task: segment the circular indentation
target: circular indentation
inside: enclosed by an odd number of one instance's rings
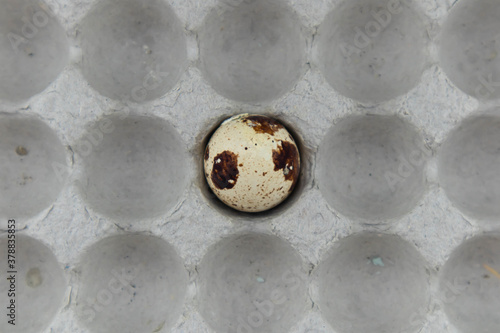
[[[2,255],[0,259],[0,293],[0,299],[3,305],[3,317],[0,321],[0,331],[7,332],[37,333],[45,330],[50,324],[62,306],[66,287],[66,281],[60,265],[51,250],[39,241],[30,237],[18,234],[12,239],[12,233],[0,238],[0,247]],[[12,256],[8,259],[8,253]]]
[[[133,0],[102,0],[85,18],[81,25],[82,32],[83,72],[86,78],[93,88],[105,96],[120,100],[128,100],[138,103],[155,99],[164,95],[176,84],[187,65],[187,51],[186,40],[182,25],[176,15],[167,2],[160,0],[139,1]]]
[[[465,213],[475,218],[487,220],[497,220],[500,215],[500,175],[498,171],[500,167],[500,119],[498,115],[486,113],[465,119],[457,128],[452,131],[442,146],[438,162],[440,182],[453,204]]]
[[[44,2],[33,0],[0,0],[0,50],[0,98],[12,101],[24,100],[44,90],[50,83],[54,81],[64,68],[69,58],[69,45],[65,32],[58,22],[54,14]]]
[[[294,124],[275,114],[266,114],[266,116],[274,119],[283,124],[294,139],[300,153],[300,174],[294,189],[284,201],[275,207],[266,211],[260,212],[243,212],[232,208],[219,199],[210,188],[206,179],[204,167],[206,152],[206,148],[211,138],[223,121],[228,119],[232,115],[226,114],[221,116],[216,119],[207,120],[203,131],[197,136],[196,140],[198,143],[193,150],[196,161],[198,161],[198,169],[197,176],[194,180],[194,184],[198,188],[206,203],[219,214],[223,215],[234,221],[248,222],[250,220],[264,222],[279,216],[293,207],[301,199],[304,192],[311,184],[312,177],[311,173],[312,157],[313,153],[311,148],[307,147],[303,141],[301,132],[295,131]]]
[[[82,156],[84,164],[84,173],[81,179],[80,186],[85,200],[97,211],[115,219],[134,220],[158,216],[175,206],[182,196],[189,180],[187,168],[188,164],[186,148],[180,136],[172,126],[160,118],[135,115],[112,115],[103,118],[92,125],[80,140],[77,146],[78,153]]]
[[[500,98],[500,89],[498,83],[500,79],[500,46],[498,34],[500,23],[498,19],[500,15],[500,7],[497,0],[464,0],[456,3],[453,7],[442,29],[439,40],[440,44],[439,58],[441,66],[453,83],[464,92],[481,100],[490,99]]]
[[[500,325],[500,280],[500,237],[496,235],[482,235],[468,240],[454,250],[441,272],[440,285],[441,299],[447,316],[451,323],[464,333],[472,332],[483,333],[497,332]]]
[[[415,127],[396,116],[386,115],[365,115],[363,116],[352,116],[344,119],[330,129],[319,148],[316,173],[319,187],[326,201],[338,211],[350,217],[381,221],[398,217],[410,211],[422,197],[426,189],[425,170],[426,161],[432,153],[424,146],[423,140]]]
[[[303,269],[301,258],[291,246],[282,240],[274,236],[258,233],[248,233],[227,238],[212,247],[202,261],[199,267],[198,299],[200,312],[209,325],[216,331],[220,333],[239,332],[286,332],[299,320],[307,305],[307,275]]]
[[[350,98],[364,102],[376,103],[392,99],[409,91],[418,83],[425,68],[427,53],[426,49],[428,40],[425,27],[420,16],[404,2],[381,0],[351,0],[345,1],[330,13],[320,27],[318,34],[318,55],[319,66],[330,85],[340,93]]]
[[[210,187],[220,200],[235,209],[246,212],[260,212],[271,209],[285,200],[292,192],[299,178],[300,172],[300,159],[298,147],[290,134],[281,123],[269,117],[260,115],[241,114],[230,118],[223,122],[212,136],[206,148],[204,156],[204,168],[207,181]]]
[[[253,0],[251,1],[240,1],[236,7],[229,6],[221,13],[220,9],[214,9],[207,17],[203,27],[199,32],[201,69],[205,77],[216,91],[227,98],[248,103],[268,102],[281,96],[290,90],[299,79],[303,72],[306,61],[305,52],[306,44],[298,17],[293,13],[287,5],[280,0]]]
[[[79,275],[79,290],[76,301],[76,312],[79,319],[92,333],[125,333],[169,331],[175,324],[182,311],[188,283],[188,276],[181,260],[172,246],[159,238],[150,236],[135,234],[108,237],[100,241],[90,247],[80,260]]]
[[[425,319],[426,307],[429,301],[429,278],[424,259],[412,245],[398,236],[369,233],[362,233],[347,237],[335,243],[326,258],[320,265],[318,269],[319,305],[323,316],[335,330],[341,333],[361,332],[388,333],[417,331]]]
[[[39,119],[33,116],[26,116],[14,114],[0,114],[0,159],[1,163],[0,174],[0,216],[7,217],[31,217],[46,208],[56,200],[65,183],[68,172],[64,147],[52,129]]]

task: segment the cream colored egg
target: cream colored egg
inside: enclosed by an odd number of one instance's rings
[[[212,136],[205,150],[204,165],[206,179],[211,189],[219,199],[229,206],[237,210],[247,212],[261,212],[273,208],[285,200],[294,189],[300,174],[300,160],[299,151],[293,138],[283,125],[275,120],[266,116],[258,115],[241,114],[224,121]]]

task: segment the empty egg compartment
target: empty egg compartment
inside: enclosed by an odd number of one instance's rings
[[[388,222],[408,213],[419,202],[426,191],[427,186],[425,170],[427,160],[431,158],[433,152],[426,147],[418,130],[412,125],[395,115],[385,114],[367,114],[352,116],[342,119],[330,129],[319,148],[316,163],[318,186],[326,200],[336,211],[356,219],[379,222]]]
[[[69,165],[67,161],[66,149],[60,139],[54,131],[41,117],[25,112],[21,113],[0,113],[0,146],[2,165],[0,173],[1,184],[0,191],[2,199],[0,203],[0,216],[4,219],[0,223],[0,227],[6,231],[8,218],[27,218],[32,217],[46,209],[55,202],[66,183]],[[23,228],[22,224],[16,227]]]
[[[19,257],[19,301],[28,289],[45,302],[42,308],[18,308],[18,319],[25,332],[139,332],[256,332],[327,333],[366,330],[394,332],[456,333],[474,329],[486,331],[497,325],[498,315],[484,310],[479,320],[464,320],[483,306],[495,306],[499,267],[495,256],[498,225],[495,167],[497,160],[494,83],[483,87],[489,98],[474,95],[453,75],[463,70],[494,76],[496,36],[481,36],[480,24],[466,24],[467,34],[477,34],[479,60],[469,57],[470,67],[458,58],[462,54],[445,43],[457,21],[475,21],[474,10],[464,17],[461,7],[473,6],[478,11],[495,13],[496,7],[486,0],[461,0],[454,5],[440,1],[324,1],[288,0],[132,1],[102,0],[29,2],[5,1],[0,30],[23,35],[23,24],[33,23],[39,33],[19,44],[36,49],[37,53],[16,56],[8,46],[0,51],[0,66],[4,84],[0,86],[0,161],[2,223],[16,219]],[[243,112],[268,115],[280,121],[291,133],[300,149],[302,173],[293,193],[283,204],[263,214],[240,213],[222,204],[210,192],[203,173],[204,150],[211,133],[226,118]],[[450,303],[442,293],[457,276],[472,283]],[[361,51],[346,60],[346,43],[351,43]],[[8,229],[0,223],[0,244],[3,252]],[[64,172],[58,173],[45,166],[56,163]],[[18,179],[24,172],[28,176],[25,186]],[[1,261],[0,274],[8,271]],[[485,30],[495,22],[485,20]]]
[[[443,25],[438,37],[439,45],[439,57],[440,65],[453,83],[465,93],[480,100],[494,100],[500,98],[500,92],[498,83],[500,74],[500,58],[498,57],[499,45],[497,30],[499,24],[497,19],[500,9],[495,1],[487,0],[476,0],[474,1],[459,1],[452,9]]]
[[[417,6],[409,1],[363,0],[343,1],[327,15],[317,32],[316,45],[316,62],[329,84],[341,94],[365,103],[377,104],[405,94],[417,85],[428,63],[428,47],[430,40],[428,36],[425,18]]]
[[[1,46],[0,57],[2,64],[0,87],[0,99],[7,101],[24,101],[41,92],[51,84],[64,69],[69,60],[69,43],[64,29],[60,24],[57,17],[48,5],[43,2],[32,0],[13,1],[9,0],[1,0],[0,5],[3,11],[0,15],[0,29],[1,33],[0,42]]]
[[[90,246],[81,257],[76,269],[78,293],[75,302],[75,312],[80,323],[87,328],[89,332],[150,332],[168,330],[176,323],[182,311],[189,279],[181,259],[172,246],[160,238],[148,235],[131,233],[116,235],[105,238]]]
[[[211,247],[198,267],[197,300],[200,313],[211,327],[217,332],[238,332],[253,331],[266,332],[287,331],[301,319],[310,303],[307,296],[308,276],[308,271],[299,254],[287,243],[274,235],[258,232],[247,231],[222,239]]]
[[[271,1],[259,0],[255,1],[223,1],[208,14],[203,25],[199,29],[198,33],[200,57],[200,69],[215,91],[230,99],[241,102],[255,104],[270,102],[289,92],[304,73],[306,62],[306,40],[300,20],[289,5],[284,1],[279,0]]]
[[[495,330],[500,324],[500,314],[495,310],[498,306],[498,299],[500,274],[498,270],[498,254],[500,250],[500,238],[497,232],[490,234],[481,234],[466,240],[453,251],[440,274],[439,289],[441,303],[451,323],[463,332],[473,331],[478,332],[489,332]]]
[[[316,299],[323,316],[337,332],[417,332],[423,324],[430,299],[430,271],[425,260],[414,246],[396,235],[362,232],[342,239],[334,244],[318,267],[315,273],[317,293]]]
[[[5,332],[40,332],[49,327],[54,318],[61,310],[64,304],[64,297],[66,293],[67,280],[63,272],[62,265],[57,259],[49,247],[39,240],[23,235],[18,235],[13,243],[12,233],[0,236],[0,245],[5,252],[0,261],[4,269],[0,274],[1,278],[0,287],[2,293],[0,297],[7,308],[6,315],[7,319],[0,322],[0,328]]]
[[[498,204],[500,200],[500,182],[497,172],[500,161],[498,142],[498,131],[500,127],[500,119],[497,108],[484,111],[477,112],[466,118],[451,132],[440,150],[438,163],[441,184],[453,204],[467,215],[482,222],[497,223],[500,212]]]
[[[187,49],[185,33],[181,23],[172,9],[165,1],[149,1],[145,2],[108,0],[110,1],[99,1],[81,22],[82,71],[87,81],[100,93],[111,98],[139,103],[156,99],[160,97],[174,87],[187,66]]]
[[[125,226],[129,223],[163,215],[178,204],[189,182],[188,163],[188,156],[185,145],[175,129],[163,119],[143,116],[132,113],[126,113],[106,116],[89,125],[87,131],[73,147],[81,160],[83,171],[78,182],[81,194],[90,207],[108,217],[117,220]]]

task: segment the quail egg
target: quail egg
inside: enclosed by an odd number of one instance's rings
[[[280,204],[291,194],[299,178],[300,170],[300,157],[298,148],[292,136],[282,124],[275,120],[266,116],[260,115],[240,114],[225,120],[214,133],[206,146],[204,160],[204,167],[206,179],[211,189],[218,198],[227,205],[239,211],[256,213],[268,210]]]

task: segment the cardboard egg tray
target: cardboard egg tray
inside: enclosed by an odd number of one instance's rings
[[[449,256],[469,238],[498,235],[498,141],[495,113],[499,77],[498,36],[485,42],[458,24],[445,27],[453,7],[464,4],[457,22],[467,22],[486,34],[499,25],[486,17],[500,6],[492,1],[463,0],[377,1],[377,16],[366,12],[362,5],[348,15],[334,14],[343,7],[338,0],[286,0],[277,14],[270,15],[263,5],[233,21],[245,23],[261,16],[256,26],[273,31],[273,19],[283,25],[251,50],[232,58],[216,33],[226,36],[235,48],[244,46],[238,36],[244,30],[219,31],[205,22],[254,3],[240,0],[164,0],[168,10],[150,10],[151,20],[179,26],[176,43],[166,58],[156,58],[170,66],[163,86],[150,86],[147,79],[137,82],[144,68],[131,64],[142,57],[135,49],[155,58],[154,42],[164,37],[155,33],[150,46],[144,41],[157,22],[133,21],[137,10],[132,6],[124,20],[110,19],[120,41],[115,45],[106,40],[106,22],[82,23],[99,1],[44,0],[18,11],[15,0],[1,0],[0,5],[1,59],[0,170],[0,245],[1,332],[163,332],[265,332],[320,333],[369,331],[378,332],[459,332],[460,323],[483,322],[483,332],[500,332],[500,319],[491,308],[500,309],[500,257],[498,241],[487,239],[468,253]],[[293,134],[301,153],[301,176],[293,193],[284,203],[267,212],[255,214],[235,211],[222,204],[208,188],[203,169],[204,148],[211,134],[225,118],[241,113],[262,114],[278,119]],[[330,297],[336,285],[328,277],[353,281],[345,290],[362,290],[358,296]],[[383,244],[374,246],[369,240],[350,247],[340,242],[366,232]],[[332,46],[336,21],[349,26],[338,34],[347,41],[341,53]],[[251,266],[231,254],[259,262],[263,275],[245,276]],[[108,53],[101,53],[85,39],[85,30],[96,41],[109,43]],[[17,298],[17,326],[8,325],[10,299]],[[17,256],[10,267],[8,236],[17,236]],[[269,75],[258,74],[259,47],[267,53],[262,64]],[[347,313],[354,324],[332,324],[340,313]],[[374,310],[377,300],[383,300],[394,313]],[[16,275],[17,296],[8,296],[12,274]],[[374,55],[371,71],[357,70],[367,65],[365,53]],[[132,59],[128,77],[118,70],[128,58]],[[145,45],[127,45],[127,32]],[[254,297],[261,304],[271,304],[272,311],[247,302]],[[276,291],[279,286],[289,296],[281,303]],[[243,293],[247,285],[268,295]],[[383,282],[376,278],[385,269],[392,269]],[[484,279],[479,289],[468,275]],[[388,150],[371,148],[373,144],[389,144]],[[288,271],[295,272],[288,284],[283,282]],[[351,257],[336,253],[344,247]],[[438,52],[441,45],[452,49],[448,52]],[[477,70],[476,81],[466,76]],[[462,54],[471,62],[459,64]],[[353,302],[363,295],[365,303]],[[235,73],[224,72],[225,64]],[[140,309],[132,317],[129,309]],[[129,89],[127,97],[119,91]]]

